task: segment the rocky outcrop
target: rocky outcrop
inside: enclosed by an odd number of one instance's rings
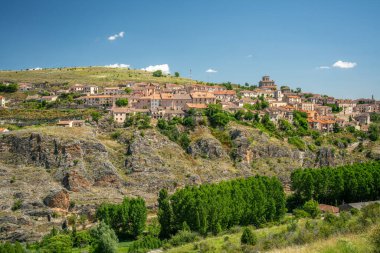
[[[198,157],[206,158],[210,159],[227,158],[228,156],[224,149],[219,141],[213,138],[200,138],[192,142],[188,148],[187,152],[195,158]]]
[[[87,190],[90,186],[91,185],[89,181],[78,172],[74,170],[74,171],[67,172],[63,179],[62,180],[62,185],[67,189],[71,191],[77,192]]]
[[[66,190],[62,189],[60,190],[56,190],[52,192],[47,196],[45,197],[43,201],[45,205],[51,208],[58,208],[66,210],[68,210],[68,209],[70,205],[70,198],[69,194]]]
[[[61,181],[63,186],[72,191],[79,191],[86,190],[90,185],[107,180],[106,178],[112,177],[115,183],[119,177],[114,166],[109,160],[109,155],[104,145],[95,139],[89,139],[61,138],[37,132],[12,134],[0,140],[0,146],[4,146],[4,152],[7,162],[18,164],[27,164],[44,167],[49,170],[54,170],[54,176],[56,180]]]

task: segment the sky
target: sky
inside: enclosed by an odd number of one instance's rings
[[[177,71],[183,76],[191,78],[208,82],[225,82],[257,84],[263,75],[269,75],[280,86],[300,87],[305,91],[331,95],[342,98],[374,97],[380,100],[380,0],[320,0],[316,1],[294,0],[132,0],[33,0],[1,0],[0,31],[0,69],[5,70],[75,66],[100,66],[127,67],[152,71],[159,68],[172,74]]]

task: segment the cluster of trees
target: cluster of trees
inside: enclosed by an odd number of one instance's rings
[[[321,203],[337,205],[343,202],[353,202],[375,200],[380,198],[380,162],[372,162],[361,164],[347,165],[335,168],[327,167],[316,169],[298,169],[292,172],[291,177],[291,186],[294,193],[295,202],[302,203],[308,200],[313,199]]]
[[[117,107],[122,107],[127,106],[129,101],[128,100],[127,98],[119,98],[121,99],[117,99],[115,103]]]
[[[25,253],[27,252],[25,248],[18,242],[14,243],[16,244],[12,244],[9,242],[5,242],[7,243],[0,243],[0,253]]]
[[[175,142],[182,146],[185,150],[186,150],[190,143],[190,139],[188,133],[186,132],[180,132],[177,126],[179,124],[181,124],[185,126],[189,126],[191,128],[195,127],[195,120],[192,116],[188,116],[183,119],[179,118],[176,117],[170,120],[159,119],[157,125],[157,127],[161,133],[168,137],[170,140]]]
[[[98,225],[88,230],[84,230],[77,232],[75,222],[72,226],[72,231],[69,231],[67,227],[62,230],[58,230],[54,226],[50,233],[43,237],[41,241],[26,245],[26,251],[18,242],[13,246],[13,251],[9,242],[3,246],[3,250],[0,244],[0,253],[39,252],[43,253],[60,252],[72,252],[73,248],[82,248],[89,247],[91,253],[101,253],[105,252],[112,253],[117,253],[117,247],[118,239],[115,233],[108,225],[101,221]]]
[[[135,238],[140,235],[141,235],[145,227],[147,211],[144,199],[140,198],[124,198],[123,202],[119,204],[113,204],[105,203],[101,204],[97,210],[96,215],[97,219],[103,222],[111,227],[115,232],[119,238]]]
[[[273,178],[256,176],[256,177],[226,181],[215,184],[206,184],[199,186],[187,187],[177,191],[170,197],[165,189],[161,190],[159,194],[159,203],[158,218],[161,225],[160,238],[168,238],[173,235],[178,231],[187,228],[205,235],[209,232],[216,234],[235,225],[246,225],[253,224],[257,226],[267,222],[280,220],[285,213],[285,196],[282,185],[277,178]]]
[[[230,114],[222,109],[222,105],[220,104],[209,104],[206,110],[206,116],[208,117],[210,124],[214,127],[223,127],[227,125],[231,119],[232,118]]]
[[[16,84],[0,84],[0,92],[13,93],[17,91],[18,89],[18,85]]]
[[[138,128],[139,129],[146,129],[151,127],[150,124],[150,118],[148,115],[140,113],[136,113],[135,115],[131,115],[127,117],[124,123],[124,127],[129,127],[133,126]]]

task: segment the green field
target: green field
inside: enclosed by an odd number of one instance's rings
[[[161,77],[153,77],[151,72],[140,70],[132,70],[124,68],[91,67],[73,67],[71,68],[57,68],[27,71],[0,71],[0,82],[11,82],[18,83],[23,82],[38,83],[59,84],[68,84],[70,85],[78,83],[83,84],[92,84],[100,86],[110,86],[124,83],[129,81],[138,82],[146,82],[169,83],[183,84],[196,83],[193,80],[179,77],[179,78],[169,75]]]

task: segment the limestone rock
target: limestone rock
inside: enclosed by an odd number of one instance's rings
[[[68,210],[68,209],[70,205],[70,198],[69,194],[66,190],[62,189],[61,190],[57,190],[53,191],[47,196],[45,197],[43,201],[45,205],[51,208],[58,208],[66,210]]]

